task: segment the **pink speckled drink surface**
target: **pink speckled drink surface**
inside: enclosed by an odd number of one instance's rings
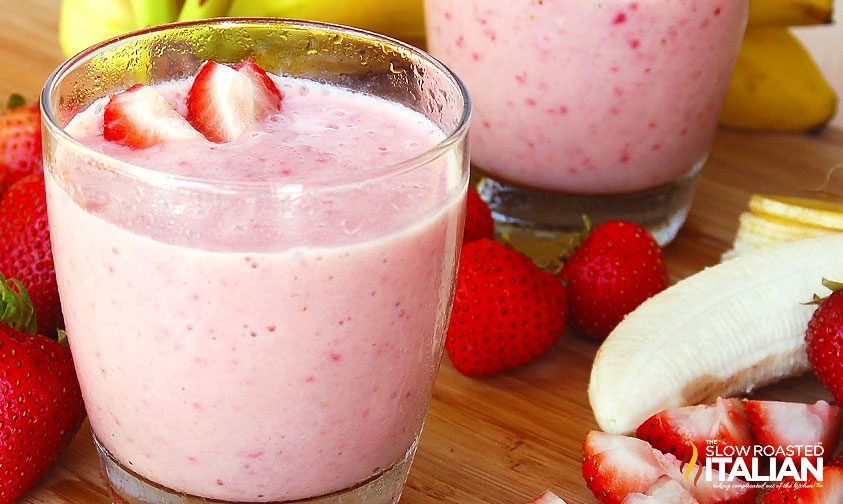
[[[712,138],[746,22],[748,0],[426,0],[429,50],[462,77],[471,93],[475,109],[472,137],[472,163],[495,178],[511,183],[558,192],[602,194],[631,192],[664,184],[681,177],[704,160]]]
[[[71,162],[58,155],[48,180],[49,210],[60,291],[70,340],[92,427],[101,443],[127,468],[157,483],[180,492],[229,501],[278,501],[316,496],[347,488],[376,475],[404,457],[418,437],[439,360],[463,209],[462,191],[447,199],[448,177],[460,171],[458,164],[409,175],[353,198],[305,197],[308,186],[354,184],[383,175],[386,168],[430,149],[445,137],[442,131],[421,115],[396,104],[308,81],[276,78],[285,95],[282,112],[239,140],[223,145],[205,141],[173,142],[138,151],[105,141],[102,136],[102,99],[75,117],[66,130],[81,143],[120,160],[168,174],[234,182],[275,182],[283,185],[272,198],[288,198],[292,217],[269,206],[248,203],[248,195],[196,211],[197,201],[179,207],[148,192],[123,200],[118,183],[103,174],[74,192],[64,186],[86,184],[74,178]],[[189,81],[159,85],[161,92],[182,112]],[[176,239],[161,231],[163,215],[191,229]],[[343,219],[352,202],[365,215],[379,215],[370,221]],[[314,209],[296,210],[297,201]]]

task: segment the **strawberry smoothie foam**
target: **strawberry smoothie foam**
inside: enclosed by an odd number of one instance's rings
[[[554,192],[585,194],[612,194],[633,192],[669,183],[702,166],[713,136],[746,21],[748,0],[425,0],[429,50],[462,77],[471,93],[476,113],[472,133],[472,163],[498,181]]]
[[[182,493],[223,500],[257,502],[299,499],[339,491],[376,476],[412,452],[420,432],[440,358],[464,209],[464,176],[461,158],[448,152],[421,167],[391,178],[390,166],[429,151],[445,138],[444,132],[419,113],[381,99],[309,81],[272,76],[284,96],[282,111],[231,143],[219,144],[200,139],[167,142],[144,149],[132,149],[103,139],[104,97],[76,116],[65,129],[76,140],[112,161],[80,161],[58,153],[48,176],[48,200],[56,267],[68,333],[92,428],[101,444],[125,467],[147,479]],[[155,86],[182,115],[190,81],[176,81]],[[149,183],[129,183],[108,174],[121,161],[133,164]],[[169,190],[172,181],[182,181],[189,190]],[[224,190],[201,192],[211,180]]]

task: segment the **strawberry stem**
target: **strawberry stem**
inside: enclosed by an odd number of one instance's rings
[[[833,292],[837,292],[838,291],[843,290],[843,283],[830,280],[831,279],[823,278],[822,281],[823,286],[824,286]]]
[[[4,323],[13,329],[27,333],[35,333],[37,328],[35,311],[31,300],[23,285],[16,279],[9,281],[0,273],[0,323]],[[13,284],[16,290],[12,288]]]
[[[7,102],[7,109],[12,109],[26,105],[26,99],[22,95],[15,93],[10,96]]]

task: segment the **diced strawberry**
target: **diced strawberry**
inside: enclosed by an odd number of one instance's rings
[[[266,72],[251,60],[247,60],[236,69],[213,61],[207,61],[202,67],[196,77],[187,97],[187,120],[210,141],[217,143],[230,142],[243,134],[255,123],[280,110],[282,95]]]
[[[773,488],[763,499],[763,504],[836,504],[843,503],[843,469],[835,466],[824,467],[822,482],[818,482],[815,478],[810,477],[807,482],[795,483],[791,481],[781,483]]]
[[[565,501],[557,496],[551,491],[547,490],[537,498],[526,503],[527,504],[566,504]]]
[[[176,111],[158,91],[149,86],[138,84],[127,90],[112,96],[104,110],[103,136],[107,140],[134,148],[144,148],[165,142],[196,139],[202,138],[197,131]]]
[[[841,425],[841,409],[824,401],[820,401],[813,405],[797,403],[746,400],[744,406],[756,444],[776,447],[822,445],[826,454],[830,455],[836,446]],[[777,453],[776,458],[782,462],[788,458],[785,453]]]
[[[234,67],[235,70],[249,78],[252,84],[254,96],[253,116],[256,121],[261,121],[267,117],[280,111],[283,95],[264,69],[257,65],[252,58],[248,58],[246,61]]]
[[[623,504],[698,504],[698,501],[680,484],[667,476],[662,476],[645,494],[639,493],[629,494],[623,502]]]
[[[670,454],[665,454],[655,449],[646,441],[624,436],[592,431],[587,436],[584,447],[583,475],[589,488],[600,501],[607,504],[621,504],[630,493],[646,493],[662,476],[666,476],[682,485],[701,504],[736,504],[753,502],[758,491],[754,488],[746,487],[743,481],[737,479],[732,482],[715,485],[711,482],[705,482],[700,465],[690,469],[686,483],[682,463]],[[720,474],[713,470],[714,481],[719,482]]]
[[[644,422],[636,431],[636,436],[652,444],[652,446],[666,453],[671,453],[683,462],[689,462],[693,454],[692,442],[698,450],[698,459],[702,465],[706,458],[706,448],[714,440],[721,451],[724,446],[743,447],[752,447],[753,441],[741,400],[735,399],[724,399],[720,398],[712,405],[689,406],[665,410],[656,414]]]

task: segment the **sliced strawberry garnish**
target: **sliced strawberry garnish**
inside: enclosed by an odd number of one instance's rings
[[[104,110],[103,134],[105,139],[117,143],[134,148],[143,148],[166,142],[202,138],[197,132],[169,103],[159,92],[149,86],[138,84],[125,91],[112,96]]]
[[[547,490],[537,498],[526,503],[527,504],[566,504],[565,501],[557,496],[551,491]]]
[[[253,112],[253,116],[256,121],[261,121],[267,117],[280,111],[283,95],[264,69],[257,65],[251,57],[233,68],[250,79],[252,86],[254,99]]]
[[[763,504],[833,504],[843,503],[843,469],[835,466],[824,467],[823,476],[823,481],[819,482],[812,476],[805,482],[796,482],[789,480],[781,483],[774,487],[763,499]]]
[[[698,504],[698,501],[680,484],[667,476],[662,476],[645,494],[639,493],[629,494],[623,502],[623,504]]]
[[[736,479],[732,482],[714,483],[720,481],[720,474],[713,470],[713,482],[706,482],[700,466],[692,467],[686,481],[682,463],[671,454],[665,454],[655,449],[645,441],[633,438],[596,431],[592,431],[587,436],[584,447],[583,475],[589,488],[601,502],[609,504],[621,504],[630,493],[646,493],[664,475],[681,484],[700,504],[723,503],[752,503],[757,492],[754,488],[747,488],[742,480]]]
[[[820,401],[813,405],[798,403],[747,400],[744,405],[752,433],[757,445],[778,447],[822,445],[826,454],[830,455],[836,446],[841,425],[841,409],[824,401]],[[789,457],[784,453],[777,453],[776,458],[783,462]]]
[[[230,142],[243,134],[255,123],[280,110],[281,102],[281,93],[266,73],[251,60],[247,60],[235,69],[212,61],[206,62],[198,73],[188,94],[187,103],[187,120],[210,141],[218,143]]]
[[[723,453],[722,448],[726,446],[751,448],[753,441],[746,416],[741,401],[737,399],[718,399],[715,404],[683,407],[665,410],[654,415],[639,426],[636,432],[637,437],[647,441],[654,447],[666,453],[671,453],[683,462],[689,462],[693,454],[692,444],[696,446],[700,463],[704,463],[708,448],[714,441],[719,448],[716,453]]]

